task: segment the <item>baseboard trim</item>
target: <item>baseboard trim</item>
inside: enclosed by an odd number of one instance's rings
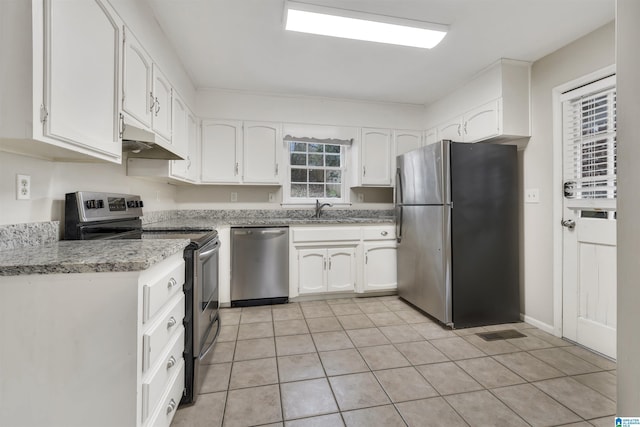
[[[522,314],[520,316],[523,321],[533,326],[537,327],[537,328],[555,336],[556,335],[554,326],[538,320],[530,316],[529,316]]]

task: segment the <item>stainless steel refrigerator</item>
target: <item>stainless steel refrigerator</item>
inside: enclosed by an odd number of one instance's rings
[[[398,273],[398,290],[399,296],[445,324],[458,328],[520,321],[519,292],[518,188],[517,155],[515,146],[482,143],[470,144],[442,141],[397,156],[396,197]]]

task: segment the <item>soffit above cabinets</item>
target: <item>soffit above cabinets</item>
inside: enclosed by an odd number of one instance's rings
[[[479,71],[501,58],[534,61],[583,36],[614,19],[615,0],[303,0],[308,3],[445,24],[449,26],[449,32],[441,43],[431,50],[396,46],[291,32],[283,30],[284,0],[146,0],[197,88],[215,88],[294,95],[306,95],[416,104],[428,104],[457,88]]]

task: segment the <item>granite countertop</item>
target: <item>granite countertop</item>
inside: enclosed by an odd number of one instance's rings
[[[174,254],[182,251],[189,243],[189,239],[158,239],[156,240],[127,240],[61,241],[43,245],[0,251],[0,276],[11,276],[33,274],[79,273],[104,272],[116,272],[139,271],[144,270]]]
[[[395,218],[391,216],[372,217],[368,218],[362,217],[336,217],[324,216],[320,218],[292,217],[246,217],[224,218],[198,218],[172,219],[143,225],[143,230],[147,231],[162,230],[213,230],[222,226],[278,226],[301,225],[340,225],[357,224],[361,225],[386,223],[391,224],[395,224]]]

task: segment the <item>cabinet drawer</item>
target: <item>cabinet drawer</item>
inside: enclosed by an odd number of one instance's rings
[[[171,379],[171,383],[166,392],[162,397],[160,402],[153,412],[147,423],[143,424],[146,426],[161,427],[169,427],[182,397],[185,385],[184,362],[180,360],[179,365],[179,370]]]
[[[173,338],[166,350],[168,350],[159,360],[159,361],[149,373],[149,376],[143,380],[142,389],[142,418],[143,422],[149,415],[159,402],[169,383],[172,376],[179,367],[181,362],[183,362],[184,340],[184,328],[181,326],[179,333]]]
[[[185,298],[182,292],[177,299],[172,300],[168,309],[153,322],[143,335],[143,354],[142,367],[143,373],[156,363],[159,357],[163,353],[168,342],[182,327],[185,313]]]
[[[390,225],[386,226],[381,226],[363,227],[363,240],[392,240],[396,238],[394,225]]]
[[[297,228],[293,229],[293,242],[306,242],[327,241],[334,242],[360,240],[360,227],[354,227],[332,228],[330,227],[320,227],[316,228]]]
[[[176,294],[181,291],[185,278],[185,264],[183,259],[181,262],[175,264],[169,271],[161,272],[153,277],[149,277],[149,282],[144,284],[143,289],[143,323],[147,322]]]

